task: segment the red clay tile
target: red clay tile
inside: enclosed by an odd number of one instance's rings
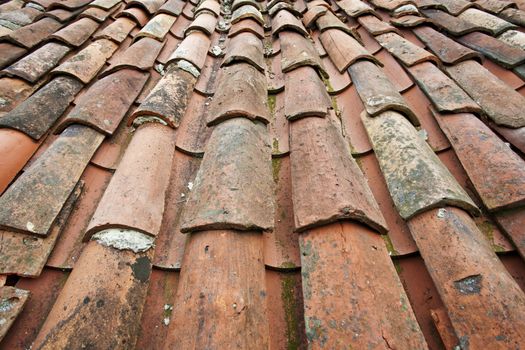
[[[148,21],[148,16],[144,10],[140,8],[136,7],[131,7],[133,8],[128,8],[117,14],[117,18],[124,17],[130,18],[134,20],[140,27],[143,27]]]
[[[61,269],[72,269],[76,263],[85,245],[82,240],[89,222],[112,176],[111,172],[92,165],[88,165],[80,180],[84,185],[82,189],[82,195],[79,197],[60,234],[60,239],[58,239],[46,263],[46,266]]]
[[[430,27],[426,26],[422,26],[414,29],[414,32],[419,39],[423,41],[430,51],[432,51],[443,63],[450,64],[455,64],[465,60],[472,59],[482,60],[481,59],[480,55],[471,49],[465,47]]]
[[[47,259],[53,248],[57,239],[61,232],[69,216],[74,205],[81,193],[82,184],[78,184],[74,189],[65,202],[64,205],[52,226],[47,237],[37,237],[24,233],[0,230],[2,255],[0,259],[0,272],[3,274],[13,274],[35,278],[39,276],[43,269]]]
[[[103,22],[107,19],[115,12],[119,10],[120,10],[121,6],[116,4],[113,8],[106,10],[99,8],[95,7],[91,7],[84,11],[80,14],[79,18],[84,18],[84,17],[92,19],[98,22]]]
[[[68,22],[77,16],[80,12],[80,10],[74,10],[70,11],[65,9],[56,9],[51,11],[47,11],[43,13],[39,16],[36,18],[38,19],[46,17],[50,17],[62,23],[66,23]]]
[[[132,69],[137,69],[143,71],[147,71],[153,67],[156,58],[163,47],[164,43],[148,37],[146,37],[134,43],[121,55],[116,59],[112,63],[100,76],[103,77],[123,69],[129,68]]]
[[[106,27],[100,32],[94,35],[94,39],[98,39],[102,38],[112,40],[119,44],[123,42],[132,30],[137,24],[130,19],[122,17],[124,18],[119,18],[112,23]]]
[[[460,14],[466,10],[476,5],[473,4],[473,3],[466,0],[439,0],[440,5],[438,6],[442,8],[452,15],[456,16]]]
[[[371,15],[365,15],[367,16],[362,16],[357,19],[360,24],[372,35],[378,35],[391,32],[395,33],[396,29],[388,23],[382,21],[375,16]]]
[[[487,30],[482,27],[473,23],[469,22],[464,19],[460,17],[456,17],[451,15],[446,12],[436,9],[428,9],[426,10],[422,10],[422,12],[425,16],[429,17],[438,28],[443,30],[455,36],[459,36],[462,35],[479,30]]]
[[[57,77],[43,87],[30,97],[0,119],[0,126],[11,128],[23,132],[37,141],[48,132],[58,118],[64,113],[71,102],[82,87],[81,83],[75,79],[70,77]]]
[[[166,35],[170,29],[177,19],[177,17],[162,13],[157,15],[150,20],[148,22],[140,31],[134,38],[134,42],[135,41],[143,37],[149,37],[161,41],[163,41]]]
[[[399,27],[403,27],[410,28],[417,27],[423,24],[430,23],[433,21],[427,18],[413,15],[405,15],[405,16],[393,19],[390,21],[394,26]]]
[[[468,342],[469,346],[475,348],[511,348],[523,343],[523,336],[518,329],[525,327],[525,295],[492,251],[486,240],[467,213],[457,208],[448,207],[440,209],[434,209],[421,214],[411,219],[408,223],[434,282],[444,303],[456,334],[462,345]]]
[[[91,35],[95,32],[98,27],[98,23],[92,19],[88,18],[82,18],[77,21],[69,25],[50,36],[50,38],[63,42],[74,47],[78,47],[85,43]]]
[[[427,51],[417,46],[395,33],[387,33],[375,37],[380,44],[405,65],[410,66],[426,61],[435,62],[436,64],[440,64],[439,60],[433,55]]]
[[[103,135],[86,127],[80,126],[72,126],[65,130],[49,149],[6,190],[0,199],[1,206],[0,217],[0,224],[5,227],[42,236],[48,235],[51,227],[78,180],[89,160],[102,141]]]
[[[90,8],[91,7],[95,7],[100,8],[106,10],[108,10],[112,8],[120,2],[122,0],[95,0],[89,3]]]
[[[188,243],[183,263],[186,268],[181,271],[179,283],[165,348],[201,348],[206,347],[216,349],[241,348],[268,349],[268,321],[266,315],[266,294],[262,244],[262,234],[255,232],[239,233],[235,231],[214,230],[193,234]],[[219,329],[218,324],[223,325]]]
[[[174,130],[170,128],[157,123],[147,123],[138,128],[129,145],[86,230],[86,239],[98,232],[113,228],[122,228],[141,232],[155,237],[159,232],[164,211],[164,201],[169,179],[170,166],[175,148]]]
[[[243,5],[235,10],[232,15],[230,24],[231,23],[233,25],[241,20],[249,18],[254,20],[258,22],[260,24],[264,26],[264,20],[260,12],[255,6],[251,5]]]
[[[350,76],[347,71],[341,73],[337,69],[328,56],[323,59],[323,64],[327,73],[331,77],[327,80],[325,80],[326,89],[330,95],[336,95],[340,93],[346,89],[351,85],[351,81]]]
[[[35,46],[40,43],[50,35],[60,28],[62,25],[61,23],[51,18],[47,17],[41,19],[36,22],[20,28],[14,31],[7,36],[7,40],[22,46],[26,48],[31,48]]]
[[[184,32],[186,36],[195,31],[200,31],[205,34],[209,36],[215,32],[215,28],[217,23],[217,18],[212,14],[206,12],[202,12],[202,13],[198,15],[194,21],[186,28]]]
[[[520,205],[525,203],[525,162],[516,154],[473,114],[459,114],[457,115],[436,115],[437,119],[443,130],[447,135],[456,153],[480,197],[487,208],[492,211]]]
[[[359,60],[369,60],[378,64],[381,63],[373,56],[356,40],[353,37],[346,33],[336,29],[330,29],[321,33],[319,38],[330,58],[340,72],[345,72],[349,66]]]
[[[190,183],[192,184],[200,165],[200,158],[189,156],[176,150],[171,167],[171,172],[170,181],[167,188],[164,213],[161,227],[155,242],[155,256],[153,260],[153,265],[163,269],[174,269],[179,270],[181,267],[186,243],[189,236],[180,232],[181,217],[181,213],[186,201],[188,195],[190,191],[188,187]]]
[[[328,79],[328,77],[321,60],[315,49],[312,42],[295,32],[284,31],[279,34],[280,43],[282,49],[281,56],[282,72],[288,72],[302,66],[311,66],[317,69],[320,75]]]
[[[220,60],[210,55],[208,55],[205,60],[204,65],[200,73],[200,75],[195,86],[195,90],[203,95],[208,96],[212,96],[215,92],[219,77],[222,73],[220,67]]]
[[[169,58],[180,44],[181,40],[178,39],[169,33],[168,34],[165,40],[165,44],[162,49],[158,55],[156,59],[156,61],[164,65],[165,67],[168,60]]]
[[[525,126],[525,118],[522,112],[522,109],[525,102],[525,98],[504,83],[478,63],[474,61],[470,60],[462,62],[451,67],[447,67],[447,72],[456,82],[461,87],[481,106],[486,114],[498,125],[516,128]],[[501,96],[505,96],[505,100],[501,100]]]
[[[263,55],[263,43],[257,36],[251,33],[241,33],[230,39],[222,65],[223,66],[234,64],[241,62],[245,62],[250,64],[262,72],[264,73],[266,66]]]
[[[406,219],[432,208],[448,205],[455,205],[477,214],[478,209],[472,201],[424,140],[418,134],[414,127],[401,115],[395,112],[385,112],[375,117],[363,116],[364,123],[388,186],[392,197],[401,216]]]
[[[509,30],[498,36],[498,39],[511,46],[518,48],[524,49],[525,47],[525,33],[522,32],[517,30]]]
[[[499,134],[514,146],[522,152],[525,153],[525,127],[518,128],[516,129],[499,126],[493,123],[490,123],[491,128],[493,128]]]
[[[284,108],[285,100],[285,93],[281,92],[275,95],[269,95],[270,109],[272,116],[269,125],[269,131],[272,147],[272,157],[280,157],[289,154],[289,123],[285,115]]]
[[[373,5],[382,9],[391,11],[398,7],[409,3],[413,3],[413,1],[411,0],[370,0],[370,1]]]
[[[525,235],[523,229],[525,222],[525,211],[523,207],[513,209],[505,210],[495,213],[494,216],[495,220],[498,224],[504,231],[508,237],[510,237],[512,241],[516,247],[521,257],[525,256]]]
[[[192,20],[195,18],[194,12],[196,11],[196,5],[194,5],[191,3],[188,4],[187,3],[183,9],[182,14],[185,18]],[[210,14],[210,12],[207,13]]]
[[[357,31],[361,39],[364,46],[370,54],[375,54],[382,49],[382,48],[372,35],[362,26],[357,29]]]
[[[463,36],[458,39],[463,44],[482,53],[486,57],[509,69],[519,65],[525,62],[525,53],[523,49],[514,47],[509,45],[504,42],[493,37],[479,32],[475,32]]]
[[[356,30],[358,24],[356,21],[353,26],[349,23],[343,23],[336,15],[331,12],[327,12],[324,16],[320,17],[317,21],[317,26],[320,32],[323,32],[330,29],[334,29],[339,30],[348,34],[358,41],[361,40]]]
[[[76,103],[76,105],[57,128],[56,132],[60,132],[72,124],[81,124],[89,126],[102,133],[108,135],[112,135],[119,125],[128,110],[142,89],[148,78],[149,74],[130,69],[122,69],[103,78],[95,82],[89,89]]]
[[[269,60],[271,64],[267,64],[266,67],[267,85],[267,89],[269,93],[276,93],[282,91],[284,88],[284,81],[285,77],[281,69],[281,56],[282,55],[278,54],[272,57],[266,59]]]
[[[331,11],[332,11],[331,6],[327,1],[321,0],[313,0],[308,2],[309,8],[310,6],[312,7],[317,6],[321,6],[325,7]]]
[[[232,25],[228,33],[228,37],[233,37],[239,33],[248,32],[254,34],[261,39],[264,39],[264,31],[262,26],[256,21],[248,18],[240,21]]]
[[[322,16],[325,15],[328,10],[323,6],[316,6],[314,7],[309,7],[308,11],[305,13],[302,20],[305,27],[308,28],[315,27],[316,20]]]
[[[170,33],[176,37],[176,38],[181,40],[185,38],[185,29],[190,25],[192,21],[187,19],[183,16],[179,16],[170,30]]]
[[[481,112],[480,107],[458,86],[449,77],[430,62],[423,62],[407,69],[419,86],[431,100],[438,111],[455,113],[460,112]]]
[[[26,6],[20,9],[15,10],[7,12],[0,13],[0,22],[6,27],[13,27],[13,29],[25,26],[33,22],[37,18],[41,11],[31,7]]]
[[[308,118],[291,123],[291,159],[295,230],[302,231],[339,220],[349,219],[359,221],[380,232],[386,232],[386,225],[367,184],[362,180],[363,176],[354,160],[351,156],[344,139],[330,119]]]
[[[2,99],[0,106],[0,117],[4,115],[9,111],[10,111],[23,101],[34,91],[39,87],[38,84],[32,85],[25,81],[21,79],[5,77],[0,79],[0,95]]]
[[[1,74],[15,77],[19,77],[28,81],[34,83],[44,76],[48,72],[71,50],[68,47],[57,43],[49,43],[34,51],[16,62],[2,71]]]
[[[90,346],[98,348],[106,348],[133,347],[137,339],[139,326],[151,271],[150,254],[144,253],[136,254],[130,251],[120,250],[105,246],[96,242],[90,242],[85,248],[75,268],[67,280],[39,333],[34,343],[35,348],[46,349],[56,349],[79,348]],[[86,323],[86,319],[92,320]]]
[[[168,71],[136,110],[128,121],[129,126],[138,119],[136,118],[153,116],[159,118],[165,122],[170,126],[176,128],[179,126],[180,120],[184,114],[188,103],[189,98],[195,84],[195,77],[191,74],[181,69],[173,68]]]
[[[0,168],[3,170],[0,173],[0,195],[16,176],[37,149],[39,144],[23,133],[18,131],[4,128],[0,129]]]
[[[398,7],[390,13],[393,18],[400,18],[406,16],[419,16],[419,12],[418,9],[415,4],[407,4]]]
[[[131,7],[134,5],[140,7],[144,9],[151,15],[155,14],[163,4],[165,2],[162,0],[132,0],[127,2],[127,7]]]
[[[4,67],[13,62],[18,58],[24,55],[27,51],[27,50],[18,46],[14,45],[10,43],[4,42],[5,43],[0,43],[0,67]]]
[[[197,31],[193,32],[184,39],[179,46],[168,59],[167,64],[181,60],[187,61],[193,64],[199,71],[202,70],[206,59],[208,50],[210,46],[211,42],[210,38],[205,34],[201,32]]]
[[[470,8],[458,15],[458,19],[461,19],[481,28],[493,35],[498,35],[507,30],[516,28],[516,26],[504,20],[483,11],[474,8]]]
[[[268,141],[266,128],[261,123],[251,121],[245,118],[236,118],[224,122],[216,126],[206,147],[206,151],[198,174],[184,210],[181,228],[181,232],[191,232],[211,229],[266,230],[273,227],[273,217],[274,213],[273,202],[270,197],[273,190],[270,163],[270,147]],[[238,203],[245,203],[245,206],[238,206]]]
[[[420,125],[416,116],[411,110],[397,90],[382,70],[373,63],[369,61],[359,61],[351,65],[348,70],[364,105],[368,113],[373,116],[388,110],[395,110],[402,113],[415,125]]]
[[[355,223],[334,224],[313,230],[301,235],[300,241],[303,272],[303,291],[305,307],[306,334],[310,348],[339,348],[349,346],[361,349],[368,348],[408,348],[427,349],[426,342],[422,334],[401,283],[382,240],[374,231]]]
[[[249,5],[253,6],[259,10],[261,10],[261,6],[259,4],[256,0],[235,0],[232,2],[231,9],[233,11],[234,11],[238,9],[240,7],[245,5]],[[272,6],[267,6],[269,9],[273,7],[275,5],[273,4],[269,4]]]
[[[186,2],[182,0],[168,0],[161,6],[157,12],[158,13],[165,13],[174,16],[179,16],[182,12],[183,9],[186,4]]]
[[[402,67],[388,51],[384,50],[380,50],[379,52],[375,54],[376,58],[380,61],[383,66],[383,70],[388,77],[391,82],[392,82],[399,92],[403,92],[409,89],[414,84],[410,78]]]
[[[286,73],[285,84],[285,106],[284,111],[285,115],[288,120],[294,120],[306,117],[325,117],[331,105],[331,101],[326,90],[325,86],[314,69],[308,66],[305,66]]]
[[[269,116],[267,98],[267,88],[265,75],[249,64],[245,63],[238,63],[231,66],[223,67],[214,98],[211,104],[207,122],[208,125],[216,124],[230,118],[243,117],[268,123],[269,121]]]
[[[270,17],[274,17],[279,11],[284,10],[285,10],[291,13],[295,16],[301,18],[302,14],[299,10],[294,7],[293,3],[290,3],[282,1],[280,2],[279,2],[268,10],[268,14]]]
[[[352,86],[336,97],[337,108],[339,109],[342,126],[345,135],[351,145],[351,150],[352,154],[361,154],[369,152],[371,150],[371,146],[362,123],[360,115],[364,108],[360,98],[356,90],[355,86]]]
[[[375,15],[375,11],[366,3],[360,0],[343,0],[338,2],[338,4],[348,16],[355,18],[368,14]]]
[[[190,98],[185,112],[177,132],[177,138],[176,143],[177,149],[185,153],[186,154],[198,157],[202,157],[204,153],[204,149],[213,129],[206,126],[206,120],[211,98],[204,96],[199,93],[193,93]]]
[[[86,84],[94,78],[96,74],[100,71],[109,57],[114,53],[118,46],[112,41],[105,39],[100,39],[95,41],[79,52],[64,62],[52,71],[53,74],[58,75],[62,74],[71,75],[77,78],[81,81]]]
[[[292,13],[285,9],[283,9],[276,14],[272,19],[272,34],[275,35],[283,31],[294,31],[307,37],[308,33],[299,19],[296,18]]]
[[[0,327],[0,339],[3,339],[18,316],[22,311],[27,301],[30,296],[30,292],[28,291],[9,286],[2,286],[0,289],[0,303],[4,306],[0,311],[0,318],[4,321]]]

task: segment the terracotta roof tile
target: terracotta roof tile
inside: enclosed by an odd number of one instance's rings
[[[328,75],[325,70],[321,60],[315,49],[313,43],[296,32],[284,31],[279,34],[282,50],[281,57],[282,72],[288,72],[302,66],[310,66],[316,68],[320,75],[328,79]]]
[[[487,30],[481,26],[468,21],[460,17],[456,17],[451,15],[446,12],[436,9],[429,9],[427,10],[422,10],[422,12],[425,16],[429,17],[438,28],[443,30],[453,35],[457,36],[466,34],[474,31],[481,30]]]
[[[164,1],[162,0],[132,0],[128,2],[127,3],[127,7],[129,7],[136,6],[141,7],[145,10],[151,15],[155,14],[164,3]]]
[[[35,22],[26,26],[20,28],[14,31],[7,35],[5,39],[22,46],[27,48],[31,48],[42,42],[46,38],[57,30],[62,26],[61,23],[51,18],[43,18]]]
[[[419,125],[416,115],[411,110],[397,90],[382,70],[373,63],[369,61],[359,61],[350,66],[349,72],[364,105],[368,113],[373,116],[388,110],[395,110],[404,114],[414,125]]]
[[[521,26],[525,26],[525,11],[519,9],[509,8],[508,8],[499,13],[498,16],[506,20],[511,23]]]
[[[121,55],[116,58],[108,68],[100,76],[106,76],[112,73],[126,68],[137,69],[142,71],[146,71],[153,67],[156,58],[165,44],[149,37],[146,37],[134,43]]]
[[[55,9],[55,10],[43,12],[36,18],[38,19],[46,17],[50,17],[62,23],[66,23],[68,22],[77,16],[80,12],[80,10],[74,10],[70,11],[65,9]]]
[[[202,11],[207,11],[212,13],[217,17],[219,17],[221,12],[220,8],[220,4],[218,1],[212,0],[204,0],[198,7],[195,11],[195,15],[197,15]]]
[[[284,112],[286,117],[290,120],[294,120],[305,117],[310,117],[315,116],[322,117],[326,116],[329,108],[331,108],[331,102],[323,83],[313,68],[306,66],[294,70],[286,74],[285,103]]]
[[[0,165],[3,169],[0,175],[0,194],[4,191],[22,168],[38,147],[38,143],[23,133],[18,131],[5,128],[1,128],[0,131],[0,154],[2,154],[2,158],[0,161]]]
[[[336,29],[330,29],[320,34],[320,40],[332,61],[340,72],[344,72],[352,64],[359,60],[369,60],[378,64],[382,64],[373,56],[356,40],[348,34]]]
[[[370,0],[371,3],[375,6],[385,10],[393,10],[398,7],[406,4],[413,3],[413,1],[411,0]]]
[[[396,29],[388,23],[382,21],[375,16],[371,15],[365,15],[367,16],[362,16],[358,18],[358,22],[364,27],[365,27],[368,32],[373,35],[378,35],[390,32],[396,32]]]
[[[399,92],[403,92],[409,89],[414,83],[403,68],[390,53],[386,50],[381,50],[374,55],[383,66],[383,70],[388,77],[391,82],[392,82]]]
[[[102,38],[112,40],[119,44],[123,42],[132,30],[136,25],[132,20],[125,18],[119,18],[99,32],[94,35],[94,39],[98,39]]]
[[[294,5],[286,2],[279,2],[274,6],[269,9],[268,13],[270,17],[274,17],[278,12],[284,9],[285,10],[291,13],[295,16],[300,17],[302,16],[301,12],[294,7]]]
[[[20,103],[25,100],[28,96],[38,88],[38,86],[32,85],[25,81],[21,79],[15,78],[4,77],[0,79],[0,93],[1,99],[0,108],[0,116],[4,115],[5,113],[10,111]]]
[[[182,12],[183,9],[186,4],[187,3],[182,0],[168,0],[160,7],[157,13],[166,13],[173,16],[179,16]]]
[[[376,36],[376,38],[380,44],[405,65],[410,66],[426,61],[434,62],[440,64],[436,57],[427,51],[415,45],[408,40],[405,39],[399,35],[394,33],[387,33]]]
[[[261,7],[257,1],[253,0],[234,0],[231,5],[231,11],[234,11],[241,7],[245,5],[250,5],[258,9],[259,10],[261,10]],[[277,2],[268,7],[268,8],[272,8],[272,7],[279,2]]]
[[[199,77],[195,86],[195,90],[203,95],[208,96],[212,96],[215,92],[216,87],[218,82],[218,79],[222,73],[222,70],[219,69],[220,65],[220,60],[208,54],[204,62],[204,66],[201,71]]]
[[[216,16],[207,12],[201,12],[196,18],[185,30],[185,36],[195,31],[201,31],[207,35],[211,35],[214,33],[217,20]]]
[[[517,128],[518,129],[504,127],[496,125],[491,122],[491,127],[499,134],[514,146],[522,152],[525,152],[525,141],[524,137],[525,133],[525,127]]]
[[[525,223],[525,212],[522,207],[518,208],[500,211],[494,214],[495,221],[496,221],[506,234],[507,236],[511,238],[513,242],[521,256],[525,255],[525,240],[524,233],[522,228]]]
[[[317,19],[324,15],[328,10],[324,7],[320,6],[316,6],[314,7],[310,7],[303,17],[302,20],[303,23],[306,28],[314,27]]]
[[[258,22],[262,25],[264,25],[264,21],[262,15],[258,9],[252,5],[243,5],[234,11],[232,15],[231,22],[232,25],[238,22],[243,19],[250,18]]]
[[[36,140],[38,140],[48,132],[52,126],[65,111],[76,95],[82,88],[82,84],[76,79],[69,77],[56,77],[30,97],[0,119],[0,126],[14,129],[24,133]]]
[[[475,61],[468,60],[447,68],[448,74],[482,107],[484,111],[496,124],[516,128],[525,126],[525,120],[521,111],[525,98],[513,90]],[[502,103],[500,96],[505,96],[505,103]]]
[[[167,63],[175,62],[182,60],[189,62],[195,66],[199,71],[202,70],[205,63],[207,53],[210,46],[211,42],[210,38],[205,34],[201,32],[193,32],[183,40],[176,50],[172,54],[168,59]]]
[[[372,54],[376,54],[382,48],[372,35],[362,26],[357,29],[357,31],[361,39],[363,45],[367,50],[368,52]]]
[[[248,32],[257,35],[260,39],[264,39],[264,31],[262,26],[257,21],[248,18],[237,22],[231,26],[230,31],[229,29],[228,37],[233,37],[238,34],[244,32]]]
[[[88,18],[82,18],[77,21],[63,28],[57,32],[50,36],[50,38],[58,40],[75,47],[79,47],[80,46],[87,41],[90,36],[95,32],[98,27],[98,23],[92,19]]]
[[[0,67],[4,67],[13,62],[18,58],[24,55],[27,51],[25,48],[22,48],[13,44],[9,43],[0,43]]]
[[[82,12],[79,16],[79,18],[84,18],[84,17],[92,19],[98,22],[102,22],[109,18],[112,14],[121,8],[121,6],[117,5],[114,6],[114,7],[108,10],[106,10],[99,8],[95,7],[91,7]]]
[[[167,14],[161,13],[152,18],[141,30],[135,37],[134,40],[137,40],[143,37],[148,37],[163,41],[166,35],[176,20],[178,18]]]
[[[272,157],[280,157],[289,154],[289,124],[284,112],[285,98],[284,92],[280,92],[280,93],[268,96],[270,102],[271,102],[269,107],[272,117],[269,126],[269,131],[272,147]]]
[[[257,36],[251,33],[241,33],[230,39],[222,65],[223,66],[229,65],[241,62],[245,62],[250,64],[262,72],[264,72],[266,67],[263,55],[263,43]]]
[[[285,78],[281,68],[281,56],[282,55],[278,54],[266,60],[271,62],[268,65],[268,62],[266,66],[267,84],[267,89],[269,93],[276,93],[282,91],[284,88],[284,80]]]
[[[296,18],[294,14],[293,14],[287,10],[283,9],[276,14],[272,19],[272,34],[275,35],[283,31],[294,31],[305,36],[308,36],[308,33],[300,20]]]
[[[328,56],[323,59],[323,64],[330,78],[327,81],[325,78],[324,82],[327,90],[330,95],[336,95],[348,88],[352,84],[350,76],[347,71],[339,72]]]
[[[367,14],[375,15],[375,11],[366,3],[360,0],[343,0],[338,2],[338,6],[342,8],[345,13],[349,16],[354,17],[358,17]]]
[[[0,328],[0,339],[3,339],[17,317],[21,312],[27,302],[30,295],[29,291],[24,290],[13,287],[7,286],[2,286],[0,289],[0,301],[5,307],[0,312],[0,316],[5,321]]]
[[[207,97],[198,93],[193,93],[190,98],[186,110],[178,128],[176,144],[177,149],[186,154],[197,157],[203,157],[205,147],[213,128],[207,127],[206,122],[207,115],[208,115],[211,97]]]
[[[484,29],[493,35],[498,35],[507,30],[515,28],[515,25],[483,11],[474,8],[470,8],[459,15],[458,18],[466,21],[474,25]]]
[[[520,48],[516,48],[507,44],[506,43],[491,36],[478,32],[474,32],[461,37],[458,40],[465,45],[480,52],[485,56],[494,61],[507,68],[512,68],[525,62],[525,52]]]
[[[206,147],[206,152],[183,214],[183,222],[180,229],[184,232],[190,232],[211,229],[262,230],[270,229],[273,225],[273,216],[274,206],[269,196],[272,192],[272,180],[270,164],[270,148],[265,127],[261,123],[251,121],[245,118],[234,118],[219,124],[214,130]],[[247,203],[245,207],[235,206],[238,202]],[[234,170],[227,164],[239,164]]]
[[[139,26],[143,27],[148,21],[148,16],[145,12],[145,11],[140,8],[136,7],[134,7],[126,9],[118,14],[117,13],[117,18],[123,17],[127,17],[133,19]]]
[[[33,22],[40,13],[42,12],[34,8],[29,7],[25,7],[17,10],[1,13],[0,16],[0,23],[7,27],[13,25],[13,29],[19,27],[27,25]]]

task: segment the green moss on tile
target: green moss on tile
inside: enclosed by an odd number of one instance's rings
[[[278,183],[279,178],[279,174],[282,164],[282,160],[279,158],[272,158],[272,171],[274,183]],[[278,142],[277,142],[275,138],[274,141],[273,148],[275,152],[276,147],[278,151]]]
[[[495,243],[494,238],[494,234],[495,226],[490,222],[482,219],[480,220],[475,220],[477,226],[487,239],[495,252],[505,252],[505,248]]]
[[[287,350],[295,350],[299,348],[300,342],[298,331],[299,325],[296,312],[297,308],[297,302],[294,291],[296,286],[295,281],[292,275],[284,275],[281,281],[281,296],[284,308],[286,323]]]
[[[269,110],[273,117],[275,111],[276,99],[276,95],[272,94],[269,94],[267,100]]]
[[[329,93],[334,92],[333,86],[331,84],[330,80],[328,78],[322,77],[324,85],[326,86],[327,90]]]
[[[393,244],[389,236],[387,235],[381,235],[381,236],[385,242],[385,244],[389,253],[392,256],[396,256],[400,254],[395,250],[395,249]]]

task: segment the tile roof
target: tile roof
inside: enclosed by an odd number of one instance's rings
[[[525,98],[525,1],[521,0],[152,0],[11,0],[0,5],[0,349],[158,349],[165,348],[196,349],[340,349],[525,349]]]

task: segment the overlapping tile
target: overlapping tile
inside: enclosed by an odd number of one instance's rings
[[[263,59],[263,43],[257,36],[251,33],[239,33],[239,34],[230,39],[228,46],[222,65],[231,65],[232,63],[243,62],[247,62],[264,73],[266,66]]]
[[[305,117],[310,117],[314,116],[321,117],[325,117],[331,107],[331,101],[327,93],[326,88],[317,73],[312,67],[304,66],[287,73],[285,79],[286,80],[284,113],[287,119],[294,120]]]
[[[99,32],[94,35],[94,39],[102,38],[112,40],[119,44],[123,42],[129,34],[136,24],[131,20],[127,18],[119,18]]]
[[[135,37],[134,40],[144,37],[149,37],[161,41],[163,41],[166,35],[176,20],[178,18],[167,14],[162,13],[157,15],[150,20],[146,24]]]
[[[148,37],[146,37],[132,44],[124,53],[114,60],[108,69],[103,72],[102,76],[107,76],[107,75],[125,68],[137,69],[142,71],[146,71],[153,67],[156,58],[163,47],[163,43]]]
[[[281,57],[282,71],[287,72],[302,66],[311,66],[317,69],[320,75],[328,79],[328,77],[321,60],[312,43],[305,38],[300,34],[290,31],[284,31],[279,34],[279,38],[281,43]]]
[[[47,17],[41,19],[36,22],[20,28],[7,35],[7,40],[22,46],[26,48],[31,48],[37,45],[62,26],[61,23],[51,18]]]
[[[77,21],[63,28],[50,36],[50,38],[61,41],[69,45],[76,47],[80,46],[87,41],[90,36],[95,32],[99,24],[91,18],[82,18]]]

